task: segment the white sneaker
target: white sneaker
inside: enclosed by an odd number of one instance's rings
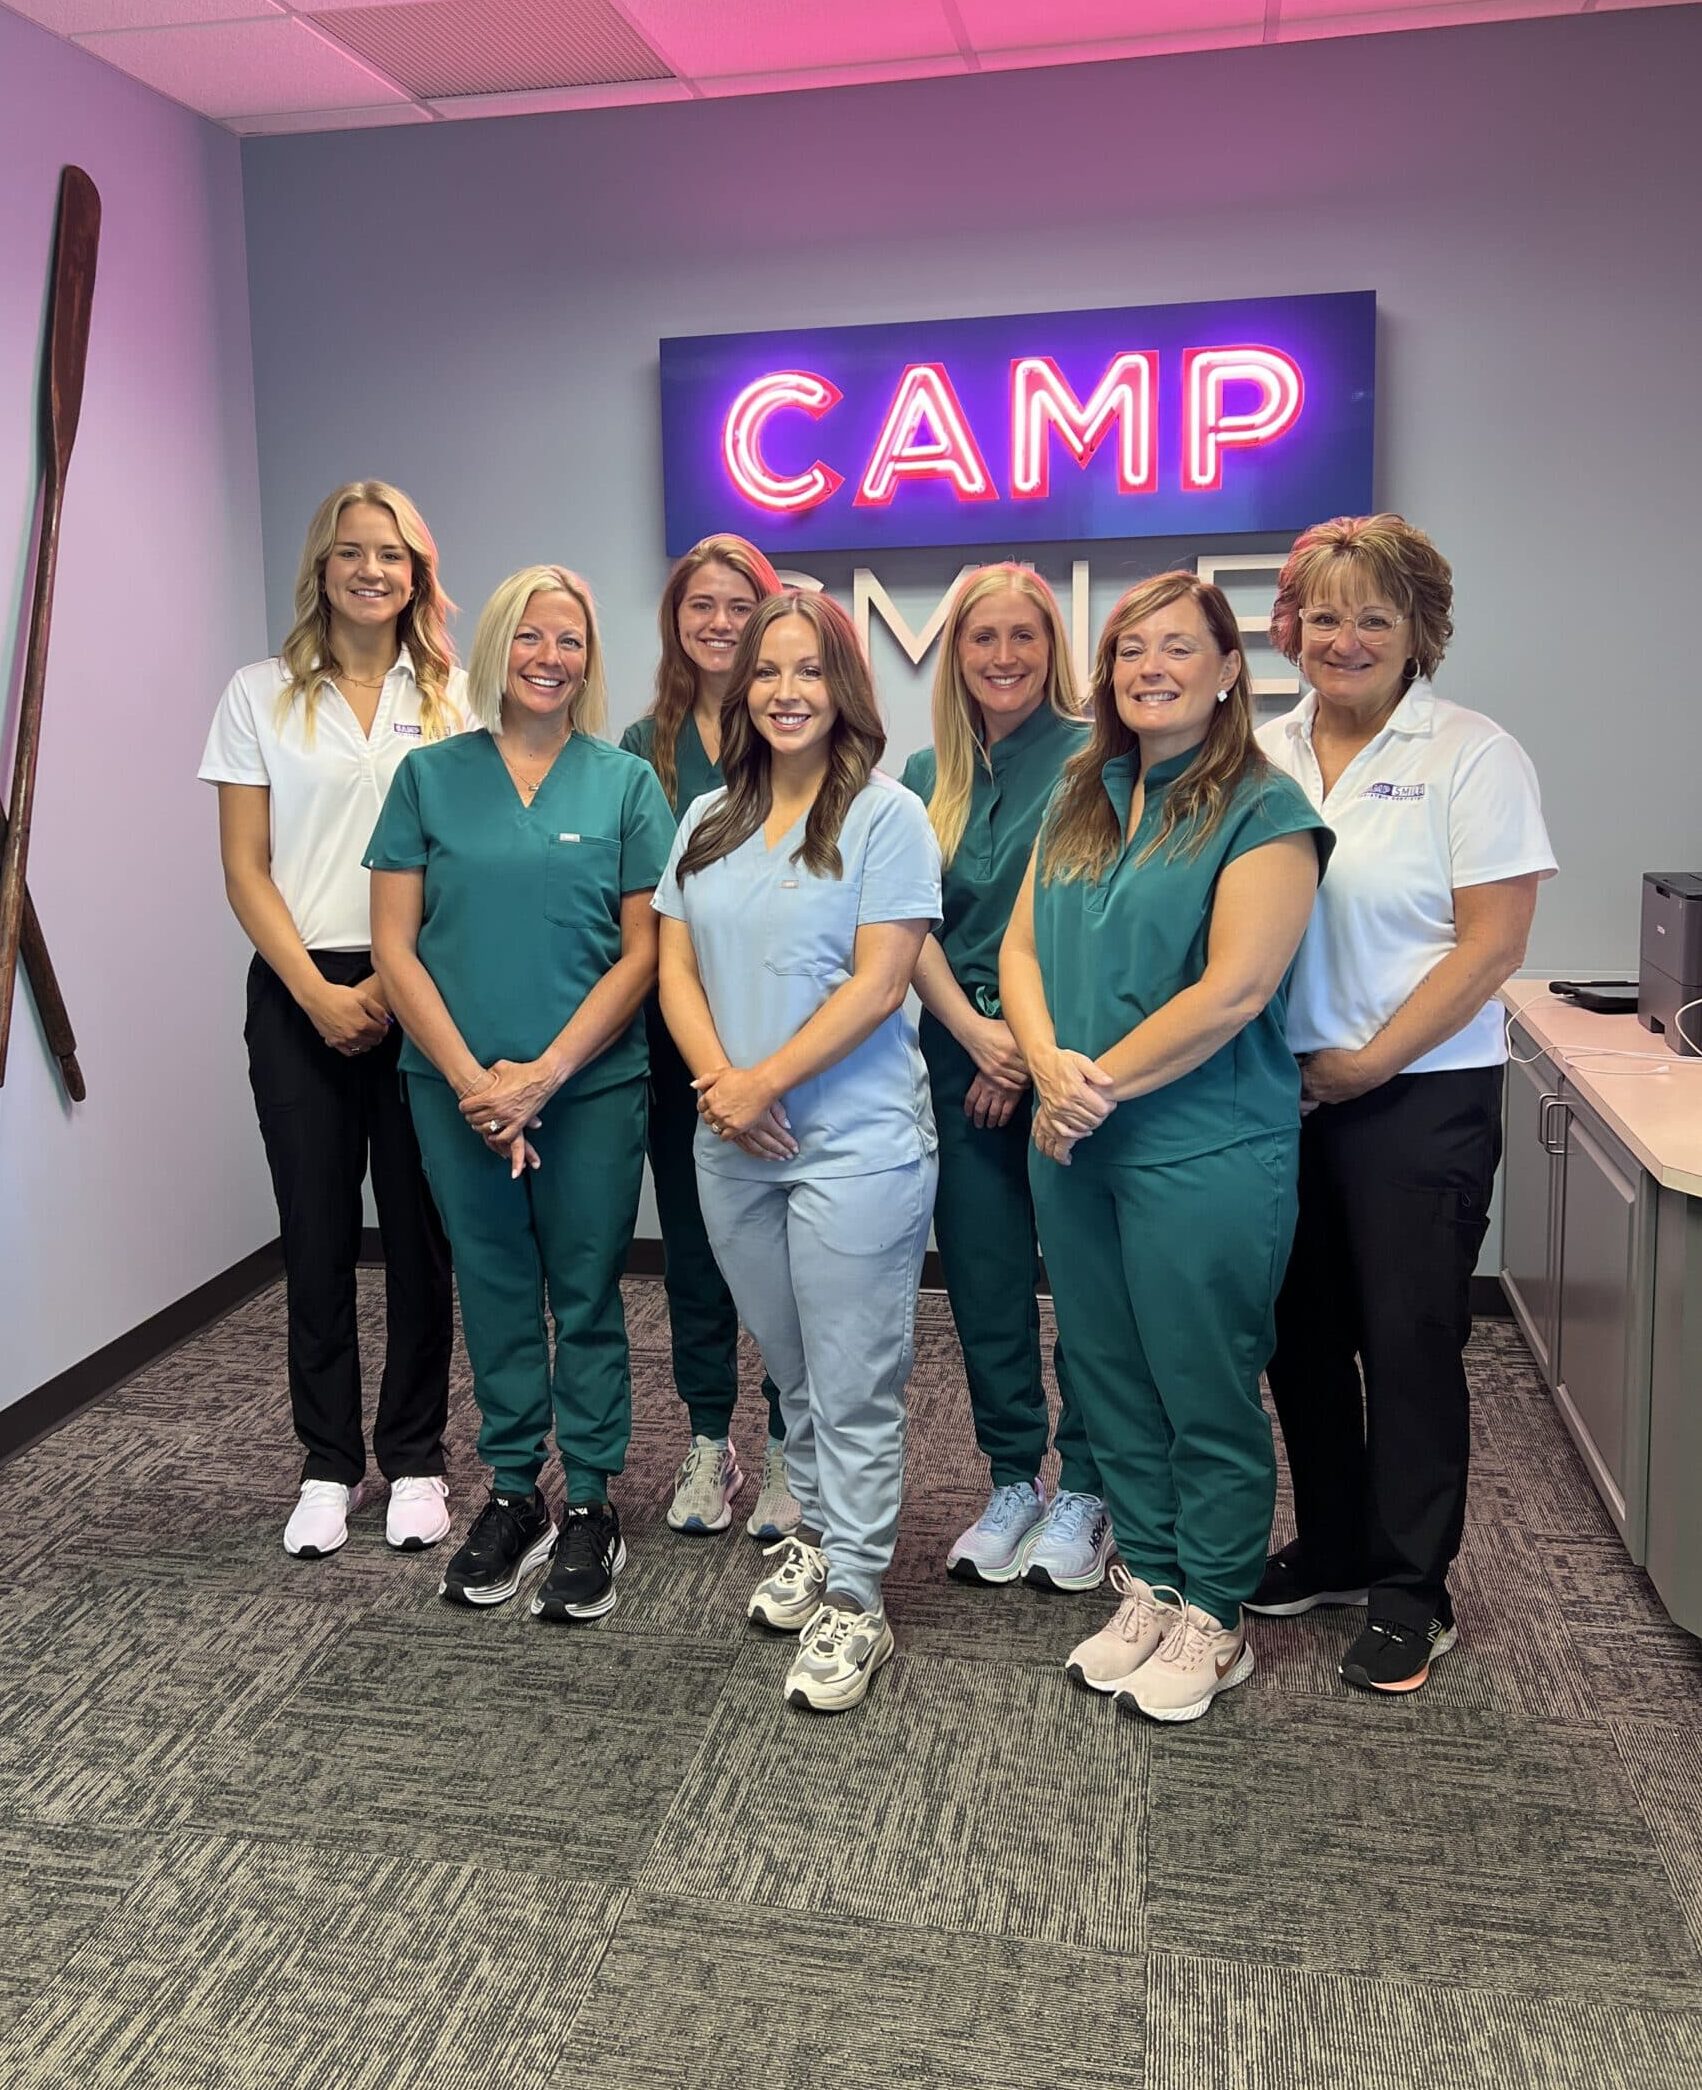
[[[760,1540],[780,1540],[798,1530],[802,1517],[801,1507],[791,1490],[784,1459],[784,1444],[771,1438],[767,1445],[758,1497],[745,1527],[749,1537]]]
[[[874,1675],[894,1653],[894,1638],[884,1615],[843,1610],[823,1602],[801,1633],[798,1653],[790,1665],[782,1688],[787,1703],[825,1713],[852,1708],[864,1698]]]
[[[347,1540],[347,1519],[365,1500],[365,1482],[352,1489],[344,1484],[325,1480],[307,1480],[301,1484],[298,1501],[286,1526],[283,1540],[285,1551],[293,1557],[311,1560],[325,1557],[342,1548]]]
[[[747,1604],[748,1617],[777,1631],[797,1631],[811,1619],[820,1604],[827,1585],[826,1554],[793,1536],[765,1549],[765,1558],[778,1557],[778,1565],[757,1585]]]
[[[407,1476],[392,1482],[386,1521],[386,1542],[393,1549],[412,1552],[432,1547],[449,1534],[451,1523],[446,1482],[439,1476]]]
[[[731,1502],[745,1482],[731,1439],[723,1443],[697,1435],[675,1475],[675,1492],[666,1515],[668,1526],[678,1532],[700,1535],[717,1534],[727,1529],[732,1519]]]

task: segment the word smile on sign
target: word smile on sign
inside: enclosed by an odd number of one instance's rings
[[[714,529],[738,528],[776,551],[928,544],[1067,542],[1107,537],[1231,535],[1284,530],[1370,504],[1375,310],[1371,292],[1326,296],[671,340],[660,344],[668,550],[675,555]]]

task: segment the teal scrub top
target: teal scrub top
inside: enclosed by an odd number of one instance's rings
[[[692,832],[722,793],[700,798],[690,806],[652,903],[658,912],[686,924],[710,1013],[732,1066],[753,1067],[785,1044],[852,974],[856,931],[864,923],[939,920],[939,849],[924,810],[897,782],[877,771],[851,804],[838,839],[844,875],[820,877],[795,857],[806,824],[802,818],[770,850],[760,829],[729,854],[678,882],[677,865]],[[906,1002],[846,1057],[782,1098],[800,1153],[785,1162],[753,1156],[699,1124],[694,1151],[699,1167],[715,1174],[778,1182],[875,1173],[912,1163],[936,1147],[931,1101],[911,1010]]]
[[[675,743],[677,793],[673,808],[677,824],[697,797],[722,789],[725,782],[719,765],[710,761],[703,746],[694,714],[689,711],[682,721]],[[620,748],[639,757],[654,769],[653,746],[655,734],[655,718],[648,714],[627,727],[620,738]]]
[[[955,979],[981,1015],[999,1017],[999,952],[1049,798],[1065,761],[1086,742],[1085,725],[1064,719],[1045,703],[1013,733],[993,745],[975,766],[964,836],[943,874],[941,945]],[[901,780],[927,804],[936,785],[936,754],[931,747],[911,755]]]
[[[620,911],[622,896],[655,888],[667,860],[674,824],[662,790],[646,763],[582,732],[572,733],[529,806],[523,804],[489,732],[477,731],[413,750],[398,771],[364,859],[369,870],[424,870],[424,908],[417,949],[470,1051],[485,1066],[502,1057],[522,1062],[541,1055],[621,954]],[[647,1056],[642,1018],[637,1012],[625,1031],[562,1088],[561,1095],[588,1095],[646,1074]],[[409,1038],[399,1059],[403,1071],[428,1076],[439,1072]]]
[[[1335,838],[1294,781],[1265,763],[1238,786],[1217,829],[1197,854],[1188,856],[1173,839],[1142,865],[1135,862],[1159,826],[1166,792],[1196,758],[1194,749],[1147,769],[1141,823],[1098,881],[1044,882],[1036,873],[1033,928],[1039,965],[1058,1046],[1097,1059],[1180,992],[1203,977],[1217,878],[1226,864],[1279,837],[1306,831],[1316,840],[1321,877]],[[1199,1067],[1154,1092],[1120,1103],[1101,1127],[1078,1145],[1071,1160],[1156,1164],[1213,1152],[1257,1135],[1299,1127],[1300,1084],[1297,1065],[1286,1041],[1288,973],[1263,1011]],[[1138,750],[1107,762],[1103,782],[1125,832],[1138,771]]]

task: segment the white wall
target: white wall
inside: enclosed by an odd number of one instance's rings
[[[89,1081],[88,1102],[65,1105],[20,971],[7,1080],[0,1092],[0,1407],[7,1405],[273,1237],[277,1228],[246,1087],[239,994],[246,947],[222,900],[212,793],[193,779],[210,710],[231,667],[266,650],[238,143],[16,16],[0,11],[0,612],[5,778],[10,779],[30,577],[41,346],[58,177],[63,162],[82,164],[101,190],[104,216],[86,393],[67,489],[29,871]]]

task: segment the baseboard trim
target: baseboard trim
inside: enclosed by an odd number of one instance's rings
[[[0,1463],[44,1437],[122,1383],[275,1282],[282,1273],[282,1249],[276,1240],[258,1249],[0,1411]]]
[[[282,1274],[281,1246],[273,1240],[4,1409],[0,1409],[0,1464],[44,1437],[138,1372],[196,1335],[276,1281]],[[1474,1276],[1471,1282],[1471,1311],[1475,1318],[1512,1318],[1510,1305],[1497,1276]],[[627,1274],[653,1278],[663,1273],[661,1241],[637,1237],[629,1247]],[[367,1265],[382,1265],[382,1243],[377,1229],[363,1230],[360,1260]],[[938,1252],[931,1250],[925,1255],[921,1283],[928,1290],[944,1289]],[[1037,1284],[1043,1297],[1050,1292],[1042,1271]]]

